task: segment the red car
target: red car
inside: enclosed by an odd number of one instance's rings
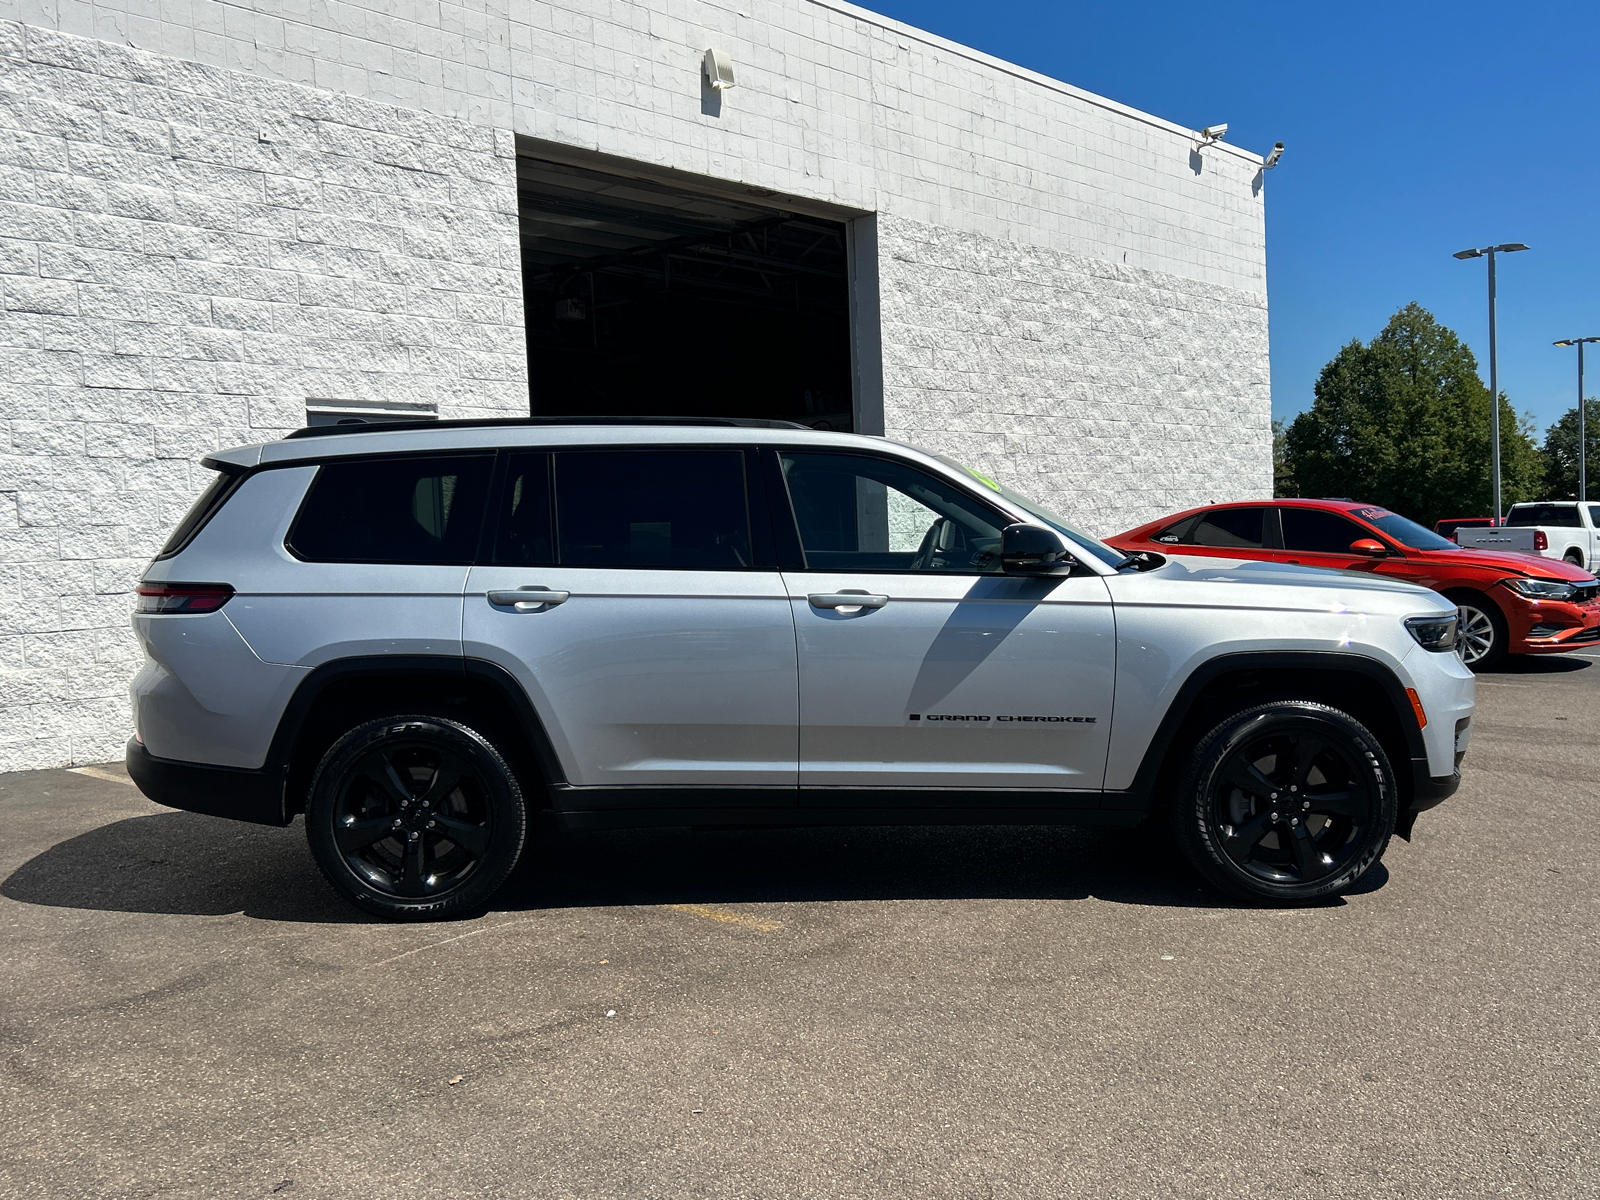
[[[1470,518],[1448,518],[1435,521],[1434,532],[1453,541],[1458,541],[1456,534],[1460,528],[1488,528],[1502,524],[1491,517],[1474,517]]]
[[[1412,521],[1377,506],[1347,501],[1283,499],[1207,506],[1168,516],[1105,540],[1128,553],[1141,551],[1270,561],[1374,573],[1421,584],[1454,599],[1461,611],[1460,641],[1463,660],[1475,669],[1491,666],[1505,654],[1555,653],[1600,641],[1600,585],[1592,574],[1567,562],[1531,555],[1466,549]]]

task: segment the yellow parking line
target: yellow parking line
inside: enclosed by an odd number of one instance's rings
[[[723,923],[736,925],[762,932],[772,932],[782,928],[782,923],[766,919],[699,904],[676,904],[666,906],[671,910]]]
[[[68,768],[69,772],[87,776],[101,780],[133,786],[133,781],[126,775],[95,766],[83,766],[85,767]]]

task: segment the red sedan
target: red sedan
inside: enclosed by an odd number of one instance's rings
[[[1462,659],[1475,669],[1490,666],[1505,654],[1555,653],[1600,641],[1600,585],[1591,573],[1565,562],[1529,555],[1466,549],[1410,520],[1377,506],[1347,501],[1284,499],[1208,506],[1168,516],[1106,539],[1121,550],[1273,561],[1327,568],[1364,571],[1417,583],[1445,594],[1460,606]]]

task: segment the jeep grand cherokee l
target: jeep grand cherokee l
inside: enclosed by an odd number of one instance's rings
[[[534,820],[569,828],[674,824],[1167,823],[1198,870],[1219,887],[1258,903],[1304,903],[1348,890],[1417,816],[1453,792],[1473,706],[1473,679],[1453,651],[1455,604],[1413,584],[1266,563],[1122,554],[995,482],[934,455],[879,439],[755,422],[523,421],[319,429],[206,458],[218,475],[142,578],[133,622],[147,657],[132,686],[136,727],[128,769],[147,796],[172,807],[283,826],[302,813],[315,858],[333,886],[370,913],[415,920],[481,909],[515,866]]]

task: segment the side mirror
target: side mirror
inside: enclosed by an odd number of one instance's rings
[[[1363,538],[1352,542],[1349,547],[1350,553],[1372,557],[1384,557],[1388,555],[1388,551],[1384,545],[1375,539]]]
[[[1001,558],[1004,573],[1035,576],[1065,574],[1077,563],[1063,538],[1053,530],[1045,527],[1016,522],[1002,530]]]

